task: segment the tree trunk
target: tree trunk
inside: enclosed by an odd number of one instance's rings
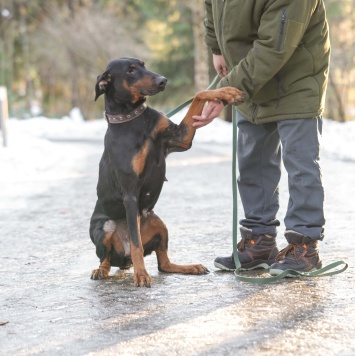
[[[343,122],[347,121],[346,120],[346,115],[343,104],[342,99],[337,86],[334,80],[334,77],[331,71],[329,73],[329,84],[332,90],[334,95],[333,96],[335,101],[336,109],[333,107],[327,110],[333,115],[332,119],[336,121]]]
[[[203,90],[209,85],[208,64],[208,54],[207,47],[204,42],[204,33],[205,33],[203,21],[204,21],[205,15],[204,1],[200,0],[195,0],[188,4],[192,11],[193,15],[193,26],[194,42],[195,50],[194,73],[195,88],[197,92]]]
[[[31,65],[30,54],[29,39],[27,29],[26,9],[24,4],[21,3],[19,8],[20,20],[20,31],[22,35],[22,51],[24,68],[25,78],[25,82],[26,88],[25,86],[26,110],[27,112],[31,113],[31,102],[34,97],[34,91],[32,79],[30,76],[30,71]]]

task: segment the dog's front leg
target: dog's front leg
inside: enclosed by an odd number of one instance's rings
[[[228,87],[212,90],[208,90],[197,93],[192,102],[186,115],[175,131],[173,129],[167,132],[171,135],[167,141],[167,153],[187,150],[191,147],[196,128],[191,125],[196,121],[192,117],[196,115],[199,116],[202,112],[206,102],[216,100],[222,100],[229,104],[233,104],[244,101],[244,93],[236,88]]]
[[[147,272],[145,267],[144,260],[144,255],[140,231],[140,218],[138,210],[138,202],[136,196],[131,195],[127,195],[124,199],[124,204],[126,212],[126,216],[129,234],[130,235],[131,257],[133,263],[134,271],[134,285],[136,286],[145,287],[143,286],[150,287],[151,285],[151,278]]]

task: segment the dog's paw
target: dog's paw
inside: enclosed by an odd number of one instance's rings
[[[221,100],[229,104],[233,104],[236,105],[240,103],[245,102],[244,101],[246,97],[244,92],[236,88],[232,87],[225,87],[213,90],[209,90],[203,91],[197,94],[197,95],[201,100],[210,101],[217,101]]]
[[[204,274],[208,274],[209,272],[209,271],[206,267],[201,264],[195,264],[191,265],[185,266],[189,268],[190,272],[187,273],[191,274],[198,275]]]
[[[245,98],[245,93],[236,88],[230,87],[225,87],[216,90],[216,95],[215,99],[220,100],[226,101],[228,104],[232,104],[236,105],[236,104],[244,102]]]
[[[147,274],[146,270],[142,270],[138,271],[135,271],[134,274],[134,285],[137,287],[146,287],[150,288],[151,286],[152,279],[148,273]]]
[[[91,274],[91,279],[96,280],[98,280],[108,278],[109,274],[110,273],[106,270],[100,269],[94,269]]]
[[[169,261],[163,265],[159,265],[159,271],[163,272],[172,273],[192,274],[194,275],[207,274],[210,272],[209,271],[206,267],[201,264],[192,264],[186,265],[174,264]]]

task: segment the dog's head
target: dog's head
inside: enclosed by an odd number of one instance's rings
[[[167,82],[166,78],[146,69],[143,61],[135,58],[120,58],[111,61],[104,72],[98,76],[95,88],[96,95],[95,102],[101,94],[105,94],[109,98],[114,98],[126,102],[135,103],[143,99],[147,96],[152,96],[164,90]]]

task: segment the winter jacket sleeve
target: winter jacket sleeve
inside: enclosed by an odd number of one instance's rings
[[[216,37],[212,12],[212,6],[211,1],[213,0],[205,0],[206,16],[204,23],[205,28],[206,32],[205,38],[205,42],[208,47],[210,47],[213,54],[221,54],[221,51]]]
[[[297,1],[291,0],[269,0],[260,19],[260,25],[258,29],[258,38],[254,41],[252,49],[248,52],[247,56],[238,63],[235,67],[231,69],[228,75],[221,80],[218,86],[221,87],[230,85],[238,88],[242,90],[246,93],[248,98],[252,100],[254,95],[269,81],[275,76],[290,58],[301,41],[308,26],[313,13],[317,7],[318,0]]]

